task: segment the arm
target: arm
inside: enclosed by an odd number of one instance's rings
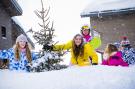
[[[89,42],[91,46],[95,49],[99,48],[101,45],[101,41],[100,37],[95,37]]]
[[[107,60],[103,60],[102,63],[102,65],[108,65],[108,64]]]
[[[117,54],[117,55],[120,59],[120,65],[123,66],[128,66],[128,63],[125,62],[122,57],[122,52],[119,51]]]
[[[39,59],[39,57],[38,53],[34,52],[32,52],[32,60],[36,60],[38,57]]]
[[[109,54],[104,52],[103,55],[102,65],[108,65],[108,62]]]
[[[62,50],[71,49],[72,45],[72,41],[67,42],[69,43],[58,45],[54,45],[53,50]]]
[[[90,44],[86,44],[86,48],[85,48],[89,55],[92,59],[92,64],[98,64],[98,57],[95,50],[94,50]]]
[[[11,48],[12,49],[4,50],[0,50],[0,59],[10,59],[11,56],[15,54],[13,54],[13,49]]]

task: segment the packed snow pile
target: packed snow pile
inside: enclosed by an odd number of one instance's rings
[[[118,67],[112,66],[108,66],[98,65],[94,65],[96,66],[91,66],[81,67],[75,66],[69,67],[65,69],[45,72],[33,72],[35,73],[30,72],[30,73],[14,71],[6,70],[0,70],[0,89],[135,89],[135,66],[126,67],[116,66]]]

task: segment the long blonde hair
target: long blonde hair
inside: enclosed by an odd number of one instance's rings
[[[107,53],[109,57],[113,52],[117,52],[118,50],[118,49],[115,45],[111,44],[107,44],[107,45],[105,49],[104,53]]]
[[[14,53],[16,60],[20,60],[20,51],[19,47],[20,49],[19,42],[17,42],[14,48],[15,50],[15,55]],[[32,61],[31,52],[27,42],[26,43],[25,47],[26,49],[26,55],[28,62],[31,62]]]

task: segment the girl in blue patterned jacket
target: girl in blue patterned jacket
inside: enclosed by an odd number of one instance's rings
[[[8,59],[9,61],[9,69],[12,70],[19,70],[28,71],[27,68],[27,64],[32,62],[33,59],[34,61],[37,57],[33,52],[32,54],[28,45],[28,41],[26,37],[26,35],[25,37],[22,33],[21,35],[17,37],[16,41],[16,45],[14,47],[7,50],[0,50],[0,59]]]
[[[135,49],[131,47],[131,46],[130,42],[126,36],[124,36],[121,42],[120,46],[120,50],[121,50],[124,61],[128,63],[130,65],[135,65]]]

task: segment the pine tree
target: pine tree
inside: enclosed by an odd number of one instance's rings
[[[29,64],[28,67],[27,65],[28,71],[39,72],[45,71],[56,70],[62,69],[67,67],[66,65],[62,65],[58,64],[62,61],[61,55],[62,56],[66,53],[61,50],[57,51],[55,51],[55,52],[50,49],[45,49],[41,52],[40,53],[40,58],[36,60],[31,64],[33,65]],[[48,9],[44,9],[43,1],[41,0],[41,4],[42,8],[40,12],[39,10],[34,11],[35,13],[42,22],[42,24],[38,23],[41,28],[39,31],[34,31],[31,29],[27,32],[32,32],[33,34],[34,39],[36,40],[39,45],[53,45],[54,41],[52,40],[54,36],[54,34],[53,21],[50,28],[49,26],[50,22],[49,20],[49,16],[48,15],[50,10],[50,6]]]
[[[36,32],[37,31],[32,31],[32,28],[31,31],[35,34],[33,36],[35,40],[36,40],[39,45],[48,44],[53,41],[52,40],[52,39],[54,36],[53,21],[51,27],[49,27],[50,22],[49,19],[50,17],[48,15],[50,10],[50,6],[48,9],[44,9],[44,6],[42,0],[41,0],[41,4],[42,8],[40,12],[39,10],[34,11],[35,13],[42,22],[42,24],[40,23],[38,23],[41,28],[40,30]]]

